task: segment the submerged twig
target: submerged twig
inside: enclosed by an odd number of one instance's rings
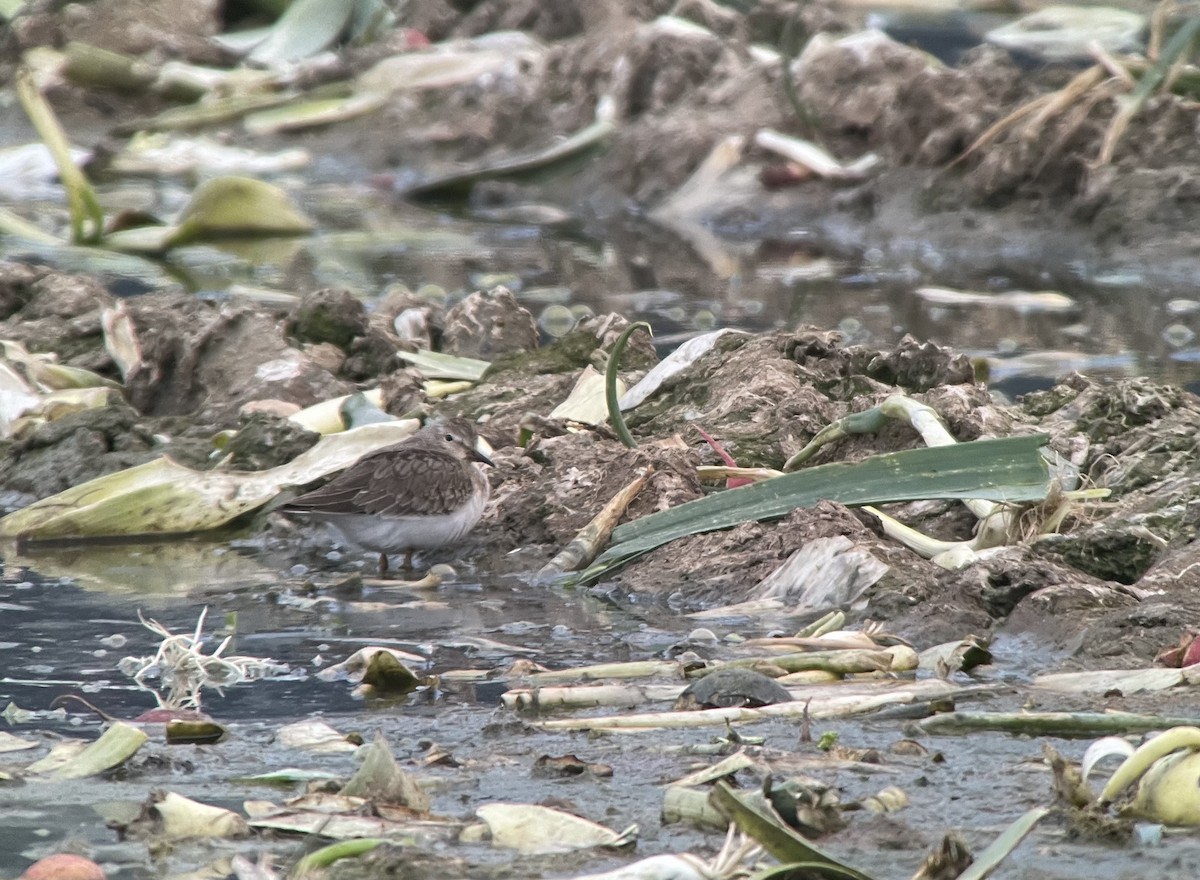
[[[807,711],[813,719],[845,717],[871,712],[888,706],[918,702],[935,698],[955,698],[966,693],[981,692],[987,688],[957,688],[937,678],[898,683],[893,681],[862,683],[841,683],[809,687],[810,700],[804,703],[797,701],[769,705],[755,708],[737,707],[703,709],[692,711],[668,711],[580,718],[557,718],[538,722],[538,726],[546,730],[621,730],[626,731],[723,727],[728,723],[746,724],[773,718],[801,718]]]
[[[1109,734],[1138,733],[1200,723],[1200,718],[1186,718],[1119,712],[1097,713],[1042,712],[990,713],[952,712],[931,716],[916,723],[921,732],[928,734],[959,734],[982,731],[998,731],[1038,736],[1088,737]]]

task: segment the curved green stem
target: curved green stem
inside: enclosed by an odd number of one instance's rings
[[[103,212],[95,193],[86,177],[71,158],[69,141],[50,105],[34,82],[33,75],[28,68],[20,67],[15,80],[17,97],[46,148],[54,159],[62,184],[66,190],[72,231],[71,244],[97,244],[104,232]]]
[[[652,328],[645,322],[636,322],[629,325],[617,339],[609,356],[606,372],[606,400],[609,419],[614,430],[623,444],[629,448],[636,448],[637,444],[632,437],[625,423],[619,407],[617,388],[617,380],[620,361],[628,341],[633,332],[642,328],[653,338]]]

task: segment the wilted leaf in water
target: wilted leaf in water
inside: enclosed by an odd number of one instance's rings
[[[1048,60],[1058,61],[1092,58],[1095,51],[1110,53],[1127,53],[1139,50],[1142,42],[1141,37],[1146,28],[1146,17],[1139,12],[1106,6],[1089,7],[1082,5],[1055,4],[1044,7],[985,33],[986,41],[1006,49]]]
[[[835,180],[860,180],[866,177],[868,171],[881,161],[877,154],[867,154],[852,163],[843,163],[813,142],[793,137],[768,129],[760,129],[755,136],[755,144],[760,148],[780,155],[822,177]]]
[[[73,760],[90,744],[80,740],[64,740],[53,745],[48,753],[40,759],[26,766],[23,772],[29,775],[49,775]]]
[[[229,810],[201,803],[172,792],[168,792],[164,795],[153,795],[143,808],[143,814],[133,824],[137,830],[133,833],[168,841],[198,838],[219,838],[242,837],[250,832],[245,819]]]
[[[982,499],[1013,502],[1045,499],[1050,483],[1048,468],[1038,450],[1046,443],[1046,435],[1030,435],[877,455],[854,464],[836,463],[814,467],[730,491],[721,492],[650,515],[618,527],[613,534],[614,543],[580,578],[588,582],[636,557],[678,538],[733,526],[743,522],[776,518],[820,500],[833,500],[850,505],[939,498]]]
[[[413,777],[400,768],[381,734],[377,733],[376,738],[362,750],[362,763],[353,776],[338,793],[345,796],[366,798],[376,802],[403,806],[418,814],[427,814],[432,804],[429,795],[420,788]]]
[[[339,775],[326,771],[297,768],[283,768],[276,770],[254,775],[234,778],[232,782],[245,783],[253,783],[284,788],[290,788],[298,782],[325,781],[337,779]]]
[[[514,52],[484,49],[468,51],[442,51],[430,53],[403,53],[383,59],[359,76],[357,86],[362,92],[388,95],[397,92],[452,88],[491,75],[497,75],[512,64]],[[522,53],[531,56],[537,53],[532,42],[529,51]]]
[[[36,225],[8,209],[0,208],[0,235],[18,237],[26,242],[44,246],[48,249],[56,249],[65,245],[63,241],[55,236],[46,232]]]
[[[0,340],[0,361],[20,373],[40,391],[74,390],[103,387],[121,391],[121,385],[90,370],[58,363],[54,355],[30,352],[20,343],[9,340]]]
[[[361,747],[348,741],[346,737],[326,723],[315,720],[307,720],[283,726],[276,733],[276,740],[280,745],[316,753],[339,752],[354,752]]]
[[[15,725],[27,723],[33,720],[37,717],[38,713],[32,710],[24,709],[20,707],[14,702],[10,701],[0,715],[9,725]],[[61,718],[65,713],[60,712],[55,714]]]
[[[39,402],[39,395],[19,373],[0,359],[0,436],[8,436],[12,425],[26,413],[36,408]]]
[[[252,178],[229,176],[208,180],[200,185],[178,219],[178,227],[165,243],[168,248],[194,242],[237,236],[283,236],[308,234],[314,227],[313,222],[298,211],[279,187]]]
[[[906,807],[910,803],[907,794],[897,786],[887,786],[874,795],[864,798],[861,803],[864,809],[874,813],[885,813],[896,812]]]
[[[344,680],[356,683],[362,681],[371,663],[378,654],[387,653],[399,664],[411,663],[422,664],[426,662],[426,658],[420,655],[400,651],[394,648],[382,646],[367,646],[357,651],[341,663],[330,666],[317,673],[317,677],[324,681],[333,681]]]
[[[494,845],[515,850],[527,854],[559,853],[601,846],[622,846],[632,842],[636,834],[636,826],[620,834],[606,827],[574,815],[542,806],[513,803],[491,803],[477,808],[476,815],[487,824]]]
[[[456,356],[432,351],[419,350],[414,352],[398,351],[397,356],[419,370],[426,379],[464,380],[478,382],[491,365],[489,362],[467,357]]]
[[[259,136],[329,125],[357,118],[379,109],[387,103],[387,96],[373,94],[365,94],[292,103],[259,111],[248,115],[242,123],[248,134]]]
[[[104,348],[117,366],[123,379],[127,380],[130,374],[142,365],[142,352],[136,326],[123,301],[112,307],[108,307],[102,310],[101,319],[104,335]]]
[[[958,876],[958,880],[985,880],[1051,810],[1044,808],[1034,808],[1023,814],[1011,823],[992,843],[976,856],[974,861]]]
[[[1179,669],[1150,668],[1145,669],[1111,670],[1094,670],[1075,672],[1053,673],[1036,676],[1032,683],[1034,687],[1062,693],[1091,694],[1101,695],[1119,692],[1126,695],[1164,690],[1188,683],[1192,678]]]
[[[603,145],[617,130],[615,123],[609,118],[603,100],[597,110],[597,120],[587,127],[539,152],[480,163],[477,167],[398,185],[397,190],[404,195],[428,197],[468,193],[477,183],[498,178],[521,177],[535,173],[546,174],[563,170],[576,160],[581,160]]]
[[[365,838],[342,841],[328,845],[306,855],[295,864],[289,876],[301,880],[341,859],[357,857],[366,854],[385,842],[383,839]]]
[[[987,644],[987,640],[971,634],[960,641],[943,643],[923,650],[919,655],[919,669],[934,672],[943,677],[959,671],[969,671],[978,666],[992,663],[992,656]]]
[[[120,765],[133,756],[148,738],[145,732],[127,723],[118,721],[112,724],[99,739],[89,745],[67,762],[52,772],[53,777],[59,779],[79,779],[97,775]]]
[[[369,806],[363,799],[340,799],[326,795],[318,798],[310,796],[292,801],[285,807],[262,801],[247,801],[244,805],[252,827],[308,834],[317,834],[324,838],[339,839],[383,837],[393,839],[401,839],[413,846],[444,841],[457,830],[459,824],[452,821],[414,820],[410,818],[394,821],[382,816],[359,814]],[[343,812],[336,800],[344,800],[348,803]]]
[[[329,399],[305,408],[288,416],[290,420],[309,430],[322,434],[332,434],[346,430],[343,409],[353,395],[345,395],[340,397]],[[381,407],[383,402],[381,389],[376,388],[363,392],[357,392],[373,407]],[[409,433],[415,432],[421,426],[417,419],[396,420],[408,429]],[[403,438],[397,437],[397,442]]]
[[[311,154],[302,149],[294,148],[272,153],[266,153],[222,143],[207,137],[186,138],[159,132],[138,132],[126,145],[123,151],[114,157],[108,169],[112,174],[160,178],[171,176],[195,175],[202,177],[224,174],[265,175],[299,170],[311,164]]]
[[[362,679],[362,684],[369,686],[378,694],[404,695],[411,692],[419,686],[421,680],[391,652],[382,650],[374,653],[368,663]]]
[[[0,754],[17,751],[21,751],[36,748],[39,744],[35,741],[15,736],[6,732],[0,732]]]

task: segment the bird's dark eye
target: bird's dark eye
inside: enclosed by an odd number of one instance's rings
[[[444,437],[445,440],[449,442],[455,442],[456,439],[454,435],[447,433]]]

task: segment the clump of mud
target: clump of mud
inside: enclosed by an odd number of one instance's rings
[[[548,558],[647,460],[671,475],[666,487],[652,481],[635,506],[632,517],[710,492],[686,478],[688,462],[716,462],[692,424],[719,438],[741,463],[778,466],[831,421],[902,392],[937,409],[959,441],[1045,430],[1052,448],[1077,466],[1089,485],[1112,491],[1105,503],[1075,505],[1058,535],[1027,534],[1025,539],[957,570],[944,570],[882,535],[874,519],[829,501],[772,521],[677,540],[635,561],[614,576],[608,586],[621,593],[654,594],[694,607],[754,599],[764,579],[796,552],[821,539],[844,538],[885,572],[851,605],[861,616],[887,621],[889,628],[927,643],[960,637],[963,632],[1030,631],[1083,657],[1121,653],[1098,634],[1128,629],[1127,616],[1153,595],[1184,595],[1200,576],[1185,564],[1197,531],[1194,497],[1200,482],[1194,447],[1200,404],[1192,395],[1139,380],[1101,383],[1073,375],[1065,384],[1012,408],[995,402],[961,355],[907,338],[890,351],[840,345],[835,334],[805,330],[736,338],[709,353],[634,412],[629,420],[640,441],[638,459],[600,432],[533,442],[525,452],[509,449],[499,470],[496,511],[475,536],[481,547],[514,549],[526,569]],[[958,504],[925,502],[890,506],[891,515],[946,540],[969,540],[975,523]],[[872,453],[912,448],[921,442],[911,428],[896,424],[873,436],[852,437],[821,452],[821,460],[856,460]],[[1161,633],[1123,641],[1129,662],[1144,661],[1151,646],[1172,642],[1186,615],[1165,613]],[[655,446],[674,434],[690,450],[685,461]]]
[[[1193,546],[1200,529],[1200,399],[1179,389],[1142,380],[1100,381],[1075,376],[1012,407],[996,401],[962,354],[908,337],[888,349],[843,344],[837,333],[808,328],[755,335],[730,333],[626,416],[639,447],[627,450],[607,427],[582,428],[547,418],[585,367],[601,367],[627,321],[615,315],[590,318],[552,346],[528,350],[530,318],[498,293],[466,302],[461,321],[499,302],[517,336],[488,343],[517,349],[499,357],[477,388],[446,401],[424,400],[415,375],[395,354],[405,345],[387,320],[368,319],[356,298],[322,290],[288,312],[235,301],[218,304],[166,293],[121,302],[141,343],[141,361],[120,367],[105,346],[103,326],[118,302],[93,278],[0,263],[0,297],[7,313],[0,335],[42,348],[58,346],[65,360],[125,381],[129,403],[69,415],[5,443],[0,469],[8,503],[19,504],[165,453],[204,467],[227,455],[240,468],[270,467],[308,447],[316,439],[280,418],[291,409],[362,387],[383,384],[399,407],[472,417],[496,449],[492,504],[469,544],[478,562],[492,571],[534,571],[549,560],[637,473],[650,468],[650,479],[625,516],[630,520],[720,490],[697,482],[695,465],[719,461],[697,428],[711,435],[743,466],[779,467],[827,425],[900,393],[935,408],[958,441],[1044,431],[1053,450],[1075,467],[1086,485],[1111,491],[1108,500],[1073,506],[1055,535],[1039,535],[1033,510],[1019,542],[956,570],[947,571],[884,536],[873,518],[828,501],[782,518],[675,541],[637,560],[615,574],[607,586],[620,592],[657,595],[691,607],[756,598],[770,574],[804,548],[830,547],[857,587],[839,601],[860,616],[885,620],[894,631],[928,641],[1005,628],[1035,629],[1083,655],[1114,652],[1112,634],[1135,655],[1174,641],[1183,622],[1174,600],[1200,584]],[[890,514],[943,540],[969,540],[976,523],[958,503],[890,505]],[[854,435],[823,448],[811,464],[851,460],[921,444],[913,428],[895,422],[873,435]],[[625,357],[625,379],[635,382],[657,359],[651,343],[636,333]],[[347,366],[368,339],[383,352],[377,371],[347,375]],[[210,444],[214,433],[242,428],[220,456]],[[437,326],[454,326],[453,315],[433,318]]]

